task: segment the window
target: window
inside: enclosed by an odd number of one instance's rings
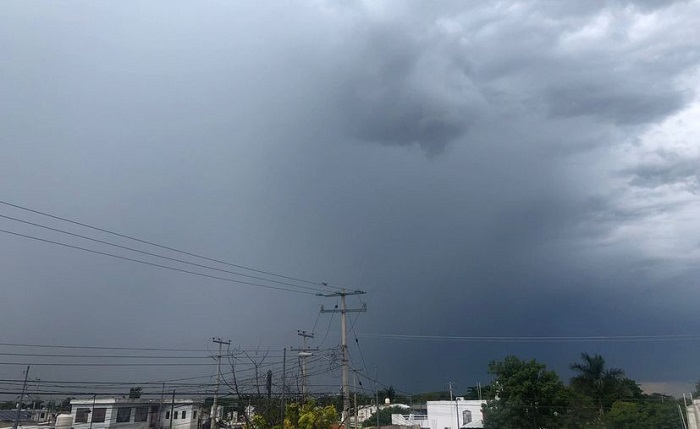
[[[176,411],[174,413],[174,417],[173,417],[174,419],[178,419],[178,413],[180,412]]]
[[[94,408],[92,413],[92,417],[91,422],[94,423],[102,423],[105,421],[106,409],[107,408]]]
[[[168,420],[170,419],[170,411],[166,411],[165,415],[165,419]]]
[[[146,405],[146,407],[137,407],[135,411],[134,423],[135,422],[147,422],[148,420],[148,415],[149,409]]]
[[[116,421],[117,423],[121,423],[130,422],[131,416],[131,408],[129,407],[121,407],[117,409],[117,416]]]
[[[472,415],[471,411],[467,410],[463,411],[463,424],[467,424],[472,422]]]
[[[90,413],[89,408],[77,408],[76,413],[75,422],[78,423],[87,423],[88,419],[89,411]]]
[[[43,419],[45,418],[45,413],[42,412],[40,415],[40,418]]]
[[[197,410],[193,411],[193,419],[196,419],[197,417],[197,411],[195,411]]]
[[[186,418],[186,411],[182,411],[182,413],[181,418],[184,419]]]

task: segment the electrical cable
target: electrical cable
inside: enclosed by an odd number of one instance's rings
[[[105,252],[90,249],[55,241],[1,229],[0,232],[17,236],[43,242],[62,246],[87,252],[106,256],[142,264],[166,269],[189,274],[219,280],[257,287],[310,295],[316,295],[314,293],[270,285],[266,285],[206,274],[197,272],[164,265],[145,261]]]
[[[0,214],[0,218],[3,218],[37,227],[79,238],[106,245],[166,260],[206,269],[217,271],[249,278],[270,282],[277,284],[309,290],[316,292],[323,291],[319,288],[314,288],[307,286],[293,284],[237,272],[179,259],[161,255],[154,253],[97,239],[63,230],[20,219]]]
[[[0,200],[0,204],[48,217],[112,235],[149,245],[209,261],[214,262],[263,274],[314,285],[327,287],[332,289],[343,290],[340,287],[330,286],[325,282],[317,282],[299,278],[279,274],[269,271],[261,270],[241,265],[235,264],[209,257],[193,253],[141,239],[84,223],[26,207],[11,203],[6,201]]]
[[[684,334],[663,335],[611,336],[441,336],[419,335],[389,334],[362,333],[359,335],[366,338],[406,340],[444,341],[467,342],[480,342],[531,343],[577,342],[650,342],[681,341],[696,341],[700,340],[700,335]]]

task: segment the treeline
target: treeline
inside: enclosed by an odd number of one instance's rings
[[[555,372],[547,370],[545,365],[534,360],[522,360],[514,356],[508,356],[502,361],[492,361],[489,366],[489,373],[495,377],[493,384],[482,389],[483,398],[489,398],[483,408],[486,429],[538,429],[542,428],[583,429],[682,429],[685,410],[681,400],[662,394],[644,394],[639,385],[633,380],[627,377],[621,368],[607,368],[603,356],[582,353],[580,362],[573,363],[570,367],[576,374],[566,385]]]

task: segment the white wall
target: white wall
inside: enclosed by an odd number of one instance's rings
[[[427,417],[431,429],[457,429],[466,427],[469,428],[479,428],[483,427],[483,422],[482,405],[486,401],[457,399],[456,401],[427,401]],[[471,412],[471,423],[465,423],[463,415],[465,411]],[[459,415],[459,427],[457,424],[457,415]]]
[[[104,422],[95,422],[91,424],[93,405],[93,399],[75,400],[71,401],[71,416],[73,420],[73,429],[149,429],[158,425],[158,401],[153,401],[133,399],[120,399],[111,398],[107,399],[95,399],[94,404],[94,409],[105,408],[105,415]],[[163,403],[160,408],[160,421],[163,429],[197,429],[201,411],[199,405],[191,400],[176,400],[174,404],[170,403]],[[118,408],[131,408],[129,422],[117,422]],[[86,408],[91,411],[88,416],[87,422],[76,422],[78,408]],[[135,422],[136,412],[139,407],[148,410],[145,422]],[[181,418],[184,411],[186,418]]]
[[[686,409],[686,422],[688,425],[688,429],[699,429],[700,425],[698,423],[700,420],[700,400],[693,400],[693,405],[687,406]]]

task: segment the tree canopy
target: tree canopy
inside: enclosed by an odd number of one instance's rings
[[[564,386],[554,371],[547,371],[544,365],[533,360],[525,361],[510,355],[500,362],[491,362],[489,372],[495,375],[494,388],[496,396],[483,407],[486,428],[514,429],[545,428],[580,429],[668,429],[681,427],[679,408],[680,404],[670,396],[658,394],[646,395],[635,381],[626,377],[622,369],[606,367],[605,360],[601,355],[582,353],[580,362],[574,363],[570,366],[576,373],[568,386]]]
[[[388,407],[378,410],[379,417],[378,426],[387,426],[392,424],[392,414],[407,414],[406,409],[398,406],[394,406],[392,407]],[[375,427],[377,424],[377,413],[373,413],[363,424],[363,427]]]
[[[567,397],[566,388],[554,371],[547,371],[545,365],[534,360],[524,361],[514,356],[507,356],[502,362],[492,361],[489,366],[489,373],[495,375],[495,398],[487,401],[484,407],[485,421],[485,428],[512,429],[535,429],[551,427],[559,427],[560,415],[567,410]]]
[[[629,390],[629,384],[625,383],[625,375],[623,370],[618,368],[606,368],[604,358],[598,354],[591,355],[587,353],[581,353],[581,362],[575,363],[569,367],[579,374],[571,379],[571,386],[574,390],[583,394],[593,399],[601,415],[611,408],[616,399],[624,397],[630,396],[634,393]]]
[[[284,422],[284,429],[330,429],[332,425],[337,421],[338,414],[334,406],[330,405],[324,407],[316,405],[314,401],[310,400],[303,403],[294,403],[287,406]]]

